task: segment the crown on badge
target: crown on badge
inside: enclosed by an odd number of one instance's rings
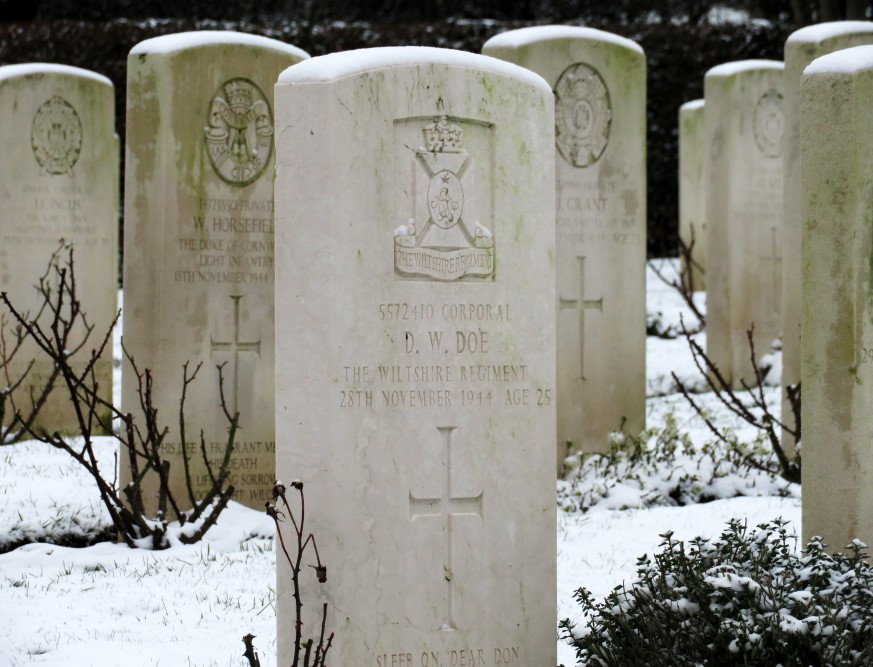
[[[241,107],[246,108],[251,106],[253,102],[253,97],[250,85],[245,82],[239,81],[231,81],[226,87],[229,103],[231,107]]]
[[[428,152],[459,152],[462,150],[463,130],[460,126],[448,122],[447,117],[443,115],[426,124],[423,129],[425,143],[425,147]]]

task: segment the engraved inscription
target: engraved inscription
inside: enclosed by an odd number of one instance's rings
[[[555,86],[556,146],[564,160],[576,167],[583,168],[595,163],[602,155],[608,143],[612,113],[609,93],[605,83],[597,70],[586,63],[576,63],[566,68],[559,78]]]
[[[253,183],[262,175],[271,157],[273,142],[273,122],[270,104],[261,90],[254,82],[244,78],[234,78],[223,83],[216,92],[211,101],[207,124],[204,130],[205,146],[209,160],[219,178],[230,185],[241,187]]]
[[[80,119],[75,109],[69,102],[59,95],[54,95],[40,106],[33,118],[31,132],[31,143],[34,156],[43,173],[55,175],[70,174],[79,158],[82,145],[82,127]]]
[[[759,149],[767,158],[778,158],[782,156],[784,123],[782,95],[771,89],[758,100],[753,115],[753,130],[756,143]]]
[[[230,297],[233,301],[233,314],[234,328],[233,339],[229,341],[217,341],[210,337],[211,349],[212,354],[218,353],[229,352],[233,355],[232,408],[234,414],[238,414],[239,376],[239,360],[240,354],[245,352],[254,353],[260,357],[261,338],[256,341],[240,341],[240,301],[244,295],[231,295]]]
[[[452,447],[453,433],[459,428],[455,426],[437,427],[444,443],[443,476],[443,487],[441,496],[436,498],[417,498],[410,490],[409,497],[410,522],[421,518],[436,517],[443,520],[443,532],[446,540],[444,557],[443,576],[446,583],[446,613],[444,622],[440,630],[451,631],[458,629],[454,620],[454,602],[452,533],[453,524],[457,517],[468,516],[484,520],[483,491],[474,497],[461,497],[452,495]]]
[[[484,648],[463,647],[439,651],[430,650],[408,651],[397,651],[389,653],[378,653],[375,658],[375,667],[478,667],[508,665],[521,665],[523,650],[519,645],[509,647],[496,647],[491,650]]]
[[[174,283],[210,283],[268,285],[274,283],[274,235],[273,202],[268,200],[242,200],[231,198],[205,198],[200,200],[198,213],[191,217],[191,226],[184,222],[184,228],[191,236],[182,236],[177,239],[180,262],[173,274]]]
[[[580,285],[579,297],[575,299],[571,299],[559,298],[559,304],[560,310],[573,309],[578,311],[579,327],[580,380],[586,381],[584,369],[584,359],[586,347],[585,340],[585,324],[586,310],[595,309],[601,313],[603,310],[603,296],[596,299],[585,299],[585,257],[577,257],[579,265]]]
[[[423,145],[413,151],[410,197],[411,209],[405,217],[405,222],[394,229],[395,272],[399,277],[447,281],[454,281],[466,278],[488,279],[494,276],[494,238],[490,229],[468,208],[466,187],[475,193],[472,176],[473,158],[464,146],[464,129],[443,115],[426,122],[421,128]]]
[[[338,378],[343,384],[338,393],[338,407],[353,409],[416,410],[422,408],[457,408],[474,409],[493,405],[521,409],[535,409],[551,405],[553,394],[551,387],[537,386],[523,359],[512,361],[493,355],[495,337],[499,340],[501,324],[511,325],[513,321],[510,303],[460,303],[450,302],[437,305],[430,303],[382,303],[378,305],[378,320],[385,327],[385,334],[407,361],[403,363],[347,364]],[[444,329],[415,330],[418,324],[445,325]]]

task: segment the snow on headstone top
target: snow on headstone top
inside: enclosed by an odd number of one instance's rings
[[[792,33],[785,42],[822,42],[840,36],[856,33],[873,32],[873,22],[863,21],[833,21],[807,26]]]
[[[821,57],[813,61],[804,71],[804,75],[831,74],[851,74],[863,70],[873,68],[873,45],[863,45],[834,52]]]
[[[87,78],[109,86],[113,86],[111,80],[104,76],[93,71],[72,66],[50,63],[46,63],[34,62],[36,63],[17,64],[0,67],[0,79],[8,79],[23,76],[49,74],[54,74]]]
[[[680,111],[693,111],[704,106],[706,101],[703,99],[697,99],[685,103],[680,106]]]
[[[190,31],[160,36],[145,40],[139,43],[130,51],[130,55],[145,54],[164,54],[194,48],[216,45],[224,45],[231,44],[270,49],[284,53],[303,59],[310,58],[309,54],[299,48],[274,39],[262,36],[232,31]]]
[[[483,48],[489,47],[518,48],[534,42],[564,39],[587,39],[604,42],[608,42],[644,54],[642,47],[634,41],[612,33],[592,28],[558,25],[547,25],[522,28],[501,33],[489,39]]]
[[[326,82],[372,70],[394,67],[435,64],[483,70],[499,75],[523,80],[535,87],[551,92],[551,88],[543,78],[527,69],[491,57],[454,50],[430,47],[405,46],[401,47],[382,47],[354,50],[316,57],[291,66],[279,75],[278,84],[316,82]]]
[[[750,59],[725,63],[714,67],[707,71],[705,75],[706,78],[715,77],[729,77],[745,71],[767,69],[781,70],[784,69],[784,63],[780,61],[760,59]]]

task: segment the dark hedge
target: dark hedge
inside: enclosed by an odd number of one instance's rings
[[[101,22],[71,21],[0,22],[0,65],[38,61],[63,63],[90,69],[108,76],[116,85],[117,129],[123,141],[127,53],[136,43],[153,36],[189,30],[207,29],[232,30],[260,34],[293,44],[314,55],[365,47],[400,45],[426,45],[480,52],[483,42],[499,32],[532,24],[524,21],[454,20],[432,23],[333,22],[309,24],[304,22],[284,21],[252,23],[236,21],[212,21],[183,19],[117,20]],[[650,256],[676,255],[678,190],[677,115],[680,104],[702,96],[703,77],[708,68],[727,61],[754,58],[782,59],[784,41],[793,28],[785,25],[760,24],[728,25],[653,23],[630,27],[602,24],[595,26],[639,41],[648,58],[648,134],[647,143],[648,193],[648,251]]]

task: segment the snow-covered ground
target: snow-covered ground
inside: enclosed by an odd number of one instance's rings
[[[252,632],[264,666],[275,664],[276,622],[273,529],[269,518],[232,502],[204,543],[157,552],[137,551],[110,542],[77,549],[33,543],[0,555],[0,665],[104,666],[178,665],[244,665],[242,636]],[[672,530],[678,539],[717,535],[731,517],[746,518],[751,525],[782,516],[799,531],[800,511],[799,489],[759,472],[746,474],[726,466],[717,448],[697,456],[686,452],[713,440],[711,433],[677,393],[671,370],[688,386],[703,387],[684,339],[648,338],[648,423],[653,441],[671,423],[675,453],[638,462],[620,461],[605,474],[584,464],[558,485],[556,516],[558,532],[558,591],[556,625],[559,618],[580,620],[572,594],[580,585],[603,597],[616,585],[633,579],[636,557],[657,550],[661,534]],[[85,540],[109,525],[92,483],[63,455],[34,442],[0,448],[0,547],[57,534]],[[650,324],[662,331],[676,330],[681,315],[689,329],[696,321],[680,298],[649,271],[647,300]],[[699,399],[717,423],[732,428],[740,441],[750,443],[759,435],[733,418],[706,393]],[[558,640],[559,664],[575,665],[573,650]],[[99,456],[110,465],[116,452],[108,439],[98,447]],[[764,390],[774,413],[779,414],[778,387]],[[720,498],[701,505],[697,498]],[[704,332],[695,336],[702,345]]]

